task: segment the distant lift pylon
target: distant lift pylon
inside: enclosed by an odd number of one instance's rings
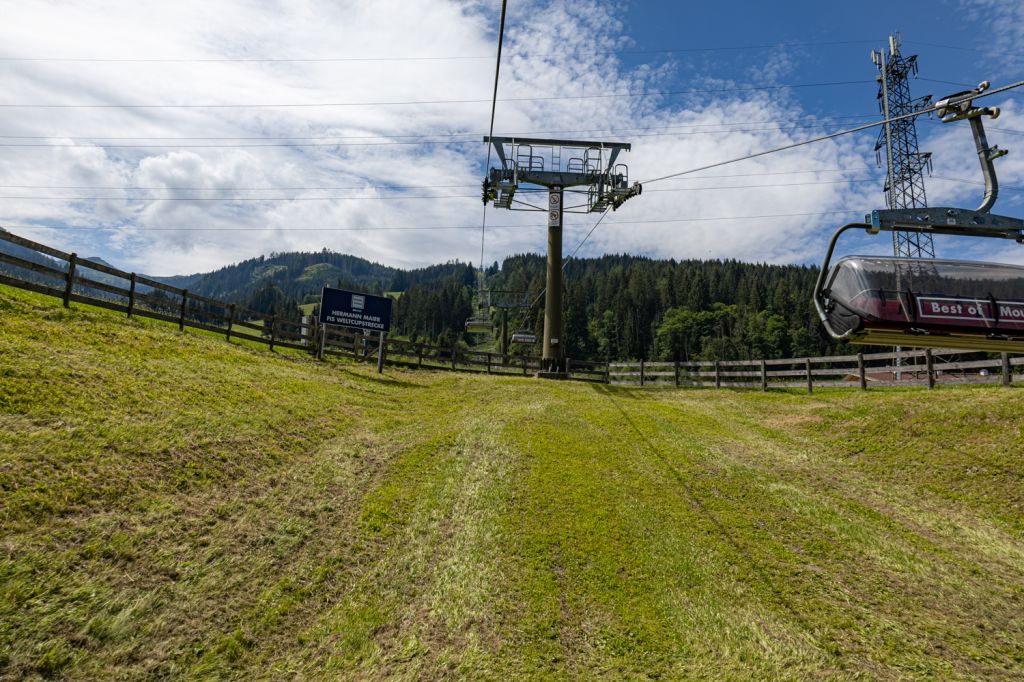
[[[849,256],[829,265],[839,237],[851,229],[863,229],[870,234],[898,231],[1024,241],[1024,220],[990,213],[999,192],[993,161],[1007,151],[989,147],[981,118],[999,116],[998,108],[974,107],[972,99],[990,87],[985,81],[975,89],[953,94],[937,103],[937,114],[943,122],[969,121],[985,181],[985,194],[978,209],[943,207],[875,210],[863,222],[844,225],[832,236],[812,297],[822,324],[831,337],[857,344],[897,345],[927,348],[954,348],[1002,352],[1024,352],[1024,267],[983,262],[858,256]]]

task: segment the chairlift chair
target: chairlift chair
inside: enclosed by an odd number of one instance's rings
[[[511,343],[516,344],[537,344],[537,337],[531,330],[523,328],[513,333],[511,337]]]
[[[863,222],[844,225],[831,238],[812,298],[824,328],[832,338],[856,344],[898,345],[927,348],[956,348],[1000,352],[1024,352],[1024,266],[953,260],[931,260],[870,256],[849,256],[830,264],[839,237],[850,229],[862,229],[871,234],[893,231],[1009,239],[1024,242],[1024,220],[989,213],[999,191],[992,161],[1007,152],[987,145],[981,117],[998,117],[999,109],[973,106],[972,99],[989,87],[985,81],[975,89],[950,95],[935,106],[942,122],[969,120],[982,166],[986,189],[982,204],[975,210],[947,207],[875,210]]]
[[[493,324],[489,316],[485,317],[474,316],[465,321],[465,328],[468,333],[493,333]]]
[[[493,333],[494,326],[490,316],[490,307],[489,294],[482,289],[475,294],[475,303],[474,307],[475,311],[465,323],[465,328],[467,333]]]

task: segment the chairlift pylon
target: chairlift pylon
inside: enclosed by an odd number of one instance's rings
[[[866,256],[848,256],[830,265],[839,236],[852,229],[862,229],[871,234],[893,231],[1009,239],[1024,242],[1024,220],[990,213],[999,192],[993,161],[1007,152],[988,145],[981,117],[997,118],[999,109],[973,106],[972,99],[990,87],[987,81],[972,90],[956,93],[938,102],[935,109],[942,122],[969,120],[985,180],[985,195],[977,210],[949,207],[874,210],[862,223],[850,223],[840,227],[830,240],[812,298],[824,328],[832,338],[856,344],[895,345],[930,348],[957,348],[1001,352],[1024,352],[1024,267],[982,262]]]

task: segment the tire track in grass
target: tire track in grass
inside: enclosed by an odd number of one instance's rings
[[[957,664],[962,675],[995,678],[1020,674],[1024,652],[1024,622],[1020,616],[1024,602],[1024,577],[1018,569],[1009,568],[1006,561],[993,561],[946,529],[925,529],[908,521],[891,497],[902,495],[913,506],[926,492],[872,479],[827,456],[828,450],[820,448],[813,467],[791,466],[793,458],[780,454],[794,447],[792,438],[776,437],[783,443],[767,442],[746,466],[763,467],[764,455],[771,455],[788,480],[804,482],[804,490],[779,499],[782,505],[793,499],[816,499],[825,493],[835,500],[831,512],[821,519],[831,534],[850,534],[850,529],[864,527],[874,534],[861,544],[865,549],[863,569],[847,578],[847,587],[863,602],[880,608],[903,599],[907,608],[892,610],[890,620],[920,644],[922,653],[942,665]],[[748,449],[745,439],[758,440],[760,432],[744,419],[734,422],[739,438],[734,454]],[[938,515],[961,519],[968,512],[949,500]],[[804,446],[813,446],[813,440],[803,439]],[[874,585],[867,581],[877,574]],[[1013,554],[1020,552],[1019,541]],[[975,518],[973,523],[987,525]]]
[[[702,514],[700,504],[676,505],[680,482],[641,444],[600,389],[567,386],[545,390],[545,396],[517,409],[518,428],[508,434],[523,448],[524,462],[518,516],[514,589],[530,607],[517,634],[518,662],[526,676],[641,677],[664,675],[689,678],[740,675],[800,680],[809,671],[828,669],[827,659],[806,636],[757,606],[759,597],[744,576],[735,572],[736,550],[721,540],[719,529]]]
[[[840,648],[828,632],[815,627],[804,614],[802,606],[788,596],[780,583],[780,576],[774,575],[769,569],[739,537],[690,484],[681,469],[654,444],[626,409],[623,401],[616,399],[613,391],[603,391],[622,417],[624,422],[636,437],[641,449],[652,455],[662,465],[679,488],[687,502],[694,510],[732,550],[732,554],[740,560],[763,588],[761,595],[774,604],[812,640],[816,649],[825,655],[826,668],[836,666],[839,662],[836,654]],[[687,449],[689,454],[695,452],[693,447]],[[766,624],[767,636],[772,628]],[[727,434],[729,430],[723,430],[722,434]]]
[[[734,394],[704,400],[715,404],[700,428],[709,456],[747,473],[743,477],[766,481],[762,495],[727,496],[726,502],[735,509],[761,505],[762,513],[776,518],[772,534],[751,545],[770,558],[769,549],[776,545],[779,558],[790,552],[787,561],[806,564],[811,560],[825,568],[828,581],[847,595],[847,604],[860,614],[860,628],[841,627],[835,634],[857,658],[876,658],[904,673],[927,670],[945,677],[999,678],[1019,672],[1022,640],[1019,615],[1021,582],[993,586],[969,559],[966,564],[888,516],[885,510],[867,506],[863,498],[877,498],[878,481],[868,481],[862,495],[851,495],[842,476],[828,475],[832,467],[818,455],[803,456],[787,442],[777,443],[759,430],[748,427],[758,421],[750,412],[751,404],[761,404],[763,397]],[[667,397],[664,404],[646,403],[646,416],[661,423],[679,421],[681,412],[701,401],[679,396]],[[777,536],[786,543],[778,547]]]
[[[454,403],[449,393],[428,417],[435,429],[433,437],[405,453],[375,489],[368,493],[361,506],[362,530],[358,543],[372,547],[371,558],[361,573],[353,576],[335,599],[300,635],[310,646],[275,662],[274,669],[319,677],[362,679],[390,678],[443,679],[453,676],[488,677],[500,646],[500,625],[494,616],[510,609],[499,608],[502,580],[494,517],[503,511],[505,468],[513,463],[510,454],[486,434],[492,415],[461,406],[493,400],[493,389],[459,378],[468,387]]]

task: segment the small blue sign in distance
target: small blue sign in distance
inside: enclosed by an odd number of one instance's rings
[[[319,323],[380,332],[388,332],[390,328],[390,321],[393,302],[391,298],[325,287],[323,287],[319,316]]]

